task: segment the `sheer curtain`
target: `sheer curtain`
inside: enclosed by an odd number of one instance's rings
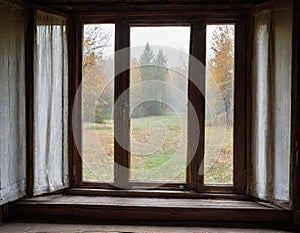
[[[252,100],[252,120],[253,124],[252,133],[252,142],[251,147],[253,155],[252,162],[252,178],[253,180],[251,188],[251,192],[256,196],[263,199],[267,199],[269,191],[270,185],[268,185],[270,177],[268,174],[268,167],[272,166],[267,156],[271,154],[270,147],[270,143],[268,143],[268,137],[271,132],[270,125],[269,126],[270,118],[269,109],[271,100],[269,95],[270,91],[270,82],[271,84],[269,66],[269,38],[270,34],[271,12],[265,12],[256,16],[254,22],[254,43],[252,61],[252,81],[251,83],[253,95]]]
[[[68,186],[68,170],[67,147],[67,101],[68,97],[67,93],[68,79],[67,55],[66,18],[41,11],[36,11],[35,44],[34,64],[35,68],[34,75],[34,83],[35,87],[34,96],[34,138],[35,142],[34,155],[34,194],[37,195],[43,193],[55,191]]]
[[[292,5],[292,1],[287,1],[285,5],[281,5],[271,10],[259,13],[254,18],[254,36],[252,70],[252,140],[251,148],[252,152],[251,165],[250,193],[255,196],[265,200],[288,203],[290,199],[290,180],[291,138],[291,81],[292,74],[291,70],[292,66],[292,26],[293,22]]]
[[[22,9],[10,6],[0,3],[0,130],[0,205],[13,201],[25,195],[26,183],[26,142],[25,101],[25,18]]]

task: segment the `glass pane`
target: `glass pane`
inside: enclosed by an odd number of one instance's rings
[[[206,45],[207,43],[206,58],[207,69],[206,78],[206,100],[205,133],[204,184],[220,184],[233,185],[233,137],[234,115],[234,60],[235,28],[235,24],[223,24],[221,25],[207,25],[207,32]]]
[[[130,84],[130,134],[131,168],[130,181],[147,182],[155,182],[164,183],[179,182],[184,183],[186,179],[187,149],[187,94],[188,60],[190,37],[190,26],[166,26],[162,27],[130,27],[130,45],[131,61]]]
[[[113,54],[114,52],[115,24],[85,24],[83,32],[82,76],[82,158],[83,164],[82,177],[83,181],[98,182],[113,182],[114,152],[113,114],[114,92],[114,61]]]

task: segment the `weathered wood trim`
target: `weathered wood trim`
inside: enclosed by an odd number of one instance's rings
[[[112,197],[61,196],[55,196],[43,197],[36,199],[24,199],[17,202],[10,207],[11,214],[14,219],[18,219],[34,221],[59,221],[76,223],[81,222],[92,222],[119,221],[126,222],[127,224],[139,222],[146,224],[153,222],[158,222],[158,224],[166,223],[180,225],[203,224],[203,222],[237,222],[261,224],[271,223],[284,224],[292,224],[293,218],[293,212],[275,206],[269,203],[263,203],[251,201],[238,200],[208,200],[194,199],[146,198]]]
[[[214,11],[214,12],[218,11],[222,12],[223,11],[236,11],[245,10],[249,9],[255,5],[254,3],[240,3],[224,1],[225,2],[217,2],[219,3],[209,1],[205,3],[201,2],[194,3],[178,2],[173,3],[167,2],[154,3],[144,2],[135,3],[113,2],[110,1],[110,4],[100,3],[70,3],[63,3],[43,4],[43,6],[51,7],[51,8],[66,12],[76,12],[80,13],[87,14],[87,12],[95,12],[99,11],[108,12],[113,8],[115,12],[137,12],[141,11],[145,13],[146,12],[155,11],[164,12],[164,14],[169,14],[176,11],[178,12],[189,11],[190,13],[195,12]]]
[[[299,155],[300,151],[300,124],[299,120],[300,112],[300,95],[298,94],[300,89],[299,71],[300,63],[299,55],[300,53],[300,47],[299,43],[300,37],[299,38],[300,28],[300,2],[297,0],[293,0],[293,34],[292,73],[292,103],[291,126],[291,147],[290,180],[290,186],[291,206],[293,209],[300,210],[300,159]],[[300,218],[298,212],[298,224],[300,224]]]
[[[206,43],[206,25],[203,19],[198,18],[192,23],[190,54],[201,63],[204,67],[195,67],[194,68],[195,64],[189,64],[189,72],[188,95],[189,102],[188,107],[188,159],[190,163],[187,168],[187,189],[193,190],[198,192],[202,190],[203,186],[204,178],[204,148],[205,134],[204,136],[205,129],[204,124],[205,126],[205,69],[206,59],[205,55]],[[191,118],[192,111],[195,111],[197,118],[199,126],[200,132],[196,132],[197,128],[193,125],[195,124],[194,119]],[[190,150],[189,145],[197,145],[195,155]],[[200,141],[194,141],[198,139]]]
[[[114,98],[114,133],[115,137],[114,142],[114,186],[122,188],[129,188],[130,169],[130,153],[124,148],[129,148],[130,143],[129,138],[130,129],[129,108],[128,109],[129,101],[129,92],[126,93],[126,91],[129,87],[129,70],[125,70],[129,65],[130,60],[129,55],[125,52],[120,52],[115,58],[115,74],[116,74],[114,82],[115,83]],[[118,19],[115,28],[115,51],[121,50],[125,48],[129,47],[129,28],[127,22],[121,19]],[[120,141],[119,143],[116,139],[116,136]],[[121,74],[120,71],[124,71]],[[124,147],[119,144],[121,143]]]
[[[160,0],[142,0],[144,1],[136,0],[84,0],[34,0],[34,2],[38,4],[49,5],[57,4],[60,5],[68,4],[73,5],[71,4],[78,5],[93,4],[93,3],[105,5],[111,5],[115,4],[128,5],[137,4],[135,5],[152,4],[204,4],[202,5],[209,4],[223,4],[223,5],[227,3],[234,4],[243,4],[247,3],[251,4],[258,3],[266,1],[267,0],[168,0],[163,2]]]
[[[26,192],[28,196],[33,196],[34,182],[34,149],[35,145],[34,136],[34,58],[35,24],[35,12],[32,5],[28,5],[27,10],[27,24],[26,39],[25,43],[26,49],[25,53],[26,55],[26,77],[25,81],[26,83],[26,123],[27,127],[26,134],[26,144],[27,148],[26,165],[26,177],[27,183],[26,188]]]
[[[252,149],[251,144],[252,146],[252,85],[251,87],[252,79],[252,61],[253,49],[254,27],[254,19],[252,15],[248,13],[247,20],[247,39],[248,37],[247,44],[247,68],[246,75],[247,79],[246,84],[246,133],[247,131],[246,140],[246,173],[244,177],[247,181],[246,185],[245,192],[248,196],[250,193],[250,186],[252,179],[251,163]]]
[[[238,193],[237,190],[237,188],[233,185],[211,185],[208,184],[204,185],[204,186],[201,191],[205,192],[216,193]]]
[[[219,20],[219,21],[232,19],[237,17],[242,14],[248,12],[247,9],[235,10],[228,10],[224,9],[219,11],[215,10],[203,10],[205,9],[198,10],[194,10],[198,8],[196,6],[192,9],[184,9],[184,5],[175,10],[172,10],[172,6],[176,8],[173,4],[170,9],[164,11],[160,10],[164,7],[158,7],[155,9],[150,10],[140,9],[136,10],[128,9],[128,10],[121,8],[115,7],[111,7],[105,10],[101,10],[89,12],[78,12],[74,11],[73,13],[81,17],[89,19],[90,18],[101,17],[99,18],[106,17],[128,18],[129,17],[139,19],[152,18],[158,20],[162,17],[167,18],[172,18],[190,19],[195,18],[200,16],[204,19],[213,19],[214,21]]]
[[[69,112],[71,120],[71,132],[72,142],[72,156],[73,162],[71,168],[72,186],[76,187],[81,183],[82,179],[82,125],[82,108],[81,104],[82,98],[81,93],[77,93],[80,89],[82,78],[82,32],[83,26],[76,17],[73,16],[71,33],[74,35],[73,40],[73,50],[71,55],[72,63],[72,68],[71,87],[72,85],[71,101],[69,101],[71,111]],[[74,135],[79,141],[75,142]],[[77,126],[74,129],[73,125]],[[76,102],[74,101],[76,96]]]
[[[156,187],[157,190],[162,189],[184,190],[183,189],[183,187],[187,184],[183,183],[169,183],[165,184],[163,183],[159,183],[151,182],[153,183],[147,182],[132,182],[128,181],[128,188],[130,188],[130,190],[133,190],[145,188],[146,190],[149,189],[153,190],[153,187]],[[97,182],[99,183],[92,182],[82,181],[79,187],[82,188],[92,189],[95,188],[106,188],[114,190],[118,190],[118,187],[113,184],[107,183],[103,183]]]
[[[234,209],[228,209],[224,210],[216,209],[204,209],[200,211],[194,209],[164,208],[149,208],[111,207],[103,207],[69,206],[62,206],[64,207],[53,205],[50,206],[46,205],[32,206],[28,207],[24,205],[13,209],[14,219],[19,219],[32,222],[36,221],[62,223],[107,223],[146,224],[181,226],[203,226],[203,223],[208,223],[222,222],[224,227],[224,222],[237,223],[250,223],[261,224],[261,226],[272,226],[272,224],[287,225],[291,226],[293,217],[292,212],[285,210],[280,211],[266,210],[261,211],[253,209],[242,210]]]
[[[246,70],[247,66],[246,62],[247,62],[246,56],[247,52],[246,48],[247,42],[247,30],[246,17],[242,15],[236,23],[235,53],[235,79],[234,102],[234,166],[234,187],[238,193],[245,193],[245,189],[247,180],[245,179],[246,165],[246,124],[247,115],[246,114],[246,95],[247,91],[246,87],[247,79],[247,75]]]
[[[68,37],[68,73],[69,77],[68,82],[68,153],[69,161],[68,165],[69,175],[69,183],[70,187],[73,187],[76,182],[74,179],[73,172],[74,151],[75,143],[73,137],[72,120],[72,116],[74,97],[74,91],[75,87],[73,87],[75,78],[75,74],[74,70],[77,68],[73,65],[76,64],[76,55],[75,50],[76,46],[73,34],[75,31],[74,23],[75,19],[74,15],[69,15],[68,18],[68,31],[67,29]]]

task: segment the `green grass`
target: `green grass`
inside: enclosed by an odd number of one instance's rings
[[[206,126],[205,131],[206,138],[205,139],[205,148],[204,171],[205,176],[204,177],[204,184],[233,184],[233,127],[223,127],[225,128],[217,127],[214,128]],[[221,143],[214,143],[213,140],[209,142],[209,138],[213,135],[215,136],[211,139],[214,139],[219,136],[221,137]]]
[[[186,154],[187,140],[185,136],[181,143],[181,130],[186,130],[186,125],[181,126],[179,119],[174,113],[173,115],[155,116],[140,118],[134,118],[131,122],[131,130],[132,138],[137,142],[143,144],[142,151],[150,150],[154,145],[159,146],[158,149],[147,155],[136,152],[131,154],[131,180],[137,181],[154,182],[181,182],[185,181]],[[102,124],[96,124],[94,128],[90,123],[84,123],[83,140],[83,159],[84,163],[83,170],[83,178],[85,181],[108,182],[113,182],[113,127],[111,121],[107,121]],[[213,145],[209,140],[210,135],[223,135],[222,128],[214,128],[213,133],[211,127],[206,127],[206,154],[204,166],[205,178],[205,184],[232,184],[233,168],[232,143],[232,128],[226,128],[224,142],[220,145]],[[100,142],[103,147],[104,153],[102,153],[96,145]],[[183,152],[174,157],[175,152],[179,148]],[[149,144],[152,135],[154,142]],[[187,124],[185,119],[182,124]]]

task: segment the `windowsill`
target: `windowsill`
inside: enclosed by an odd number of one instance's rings
[[[76,195],[50,195],[30,198],[23,198],[11,205],[10,212],[14,219],[24,221],[68,222],[75,223],[83,222],[86,223],[115,223],[148,224],[193,225],[198,225],[204,222],[233,222],[263,224],[261,223],[285,224],[292,223],[293,217],[293,212],[270,204],[247,200],[238,200],[202,198],[198,199],[184,198],[179,198],[129,197],[124,197]]]

